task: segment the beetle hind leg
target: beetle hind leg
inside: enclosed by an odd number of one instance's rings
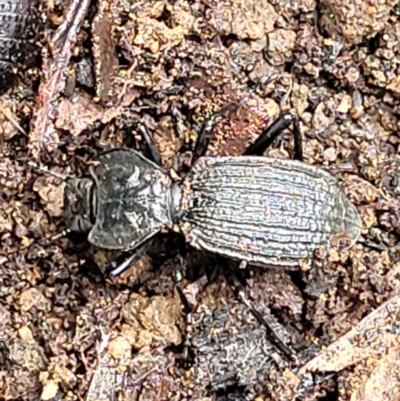
[[[268,337],[272,344],[290,360],[297,361],[296,353],[290,345],[286,344],[284,340],[282,340],[281,336],[276,329],[277,324],[273,320],[272,316],[265,316],[261,314],[247,296],[245,290],[239,280],[234,271],[231,270],[226,260],[219,258],[219,260],[222,266],[222,271],[225,278],[235,295],[251,312],[261,325],[265,327],[268,333]],[[279,358],[276,362],[280,363]]]
[[[253,144],[252,144],[245,150],[244,155],[261,155],[269,148],[276,138],[282,134],[284,130],[288,128],[293,123],[294,147],[294,159],[303,161],[302,138],[297,118],[287,111],[278,118],[269,126],[263,131]]]
[[[180,253],[176,256],[174,267],[175,265],[175,285],[182,303],[185,315],[185,329],[183,347],[183,352],[181,356],[181,363],[184,368],[189,368],[192,362],[190,357],[191,343],[193,331],[192,323],[192,319],[193,309],[183,290],[182,284],[186,268],[184,260],[184,253],[181,248]]]

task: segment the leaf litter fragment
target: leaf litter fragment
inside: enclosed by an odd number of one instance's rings
[[[380,357],[384,356],[390,348],[399,346],[400,316],[400,296],[395,296],[371,313],[352,329],[338,340],[331,344],[303,367],[301,370],[315,372],[338,372],[351,366],[356,364],[366,358],[375,356]]]
[[[400,296],[394,296],[363,319],[346,334],[323,350],[299,370],[299,376],[308,372],[338,372],[355,365],[360,366],[365,363],[370,375],[358,384],[352,384],[353,389],[350,401],[370,401],[375,400],[386,401],[399,399],[400,365]],[[368,367],[372,364],[372,370]],[[353,372],[354,377],[357,374]]]

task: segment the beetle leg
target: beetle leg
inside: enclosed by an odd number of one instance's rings
[[[151,238],[136,249],[134,253],[133,253],[126,259],[120,264],[112,269],[109,273],[109,278],[114,279],[121,275],[124,272],[133,264],[137,261],[147,252],[150,247],[152,243],[152,238]]]
[[[279,334],[274,327],[275,326],[270,318],[262,315],[255,307],[247,297],[244,289],[242,285],[239,281],[235,273],[229,267],[227,262],[221,258],[219,258],[223,266],[223,274],[225,278],[232,290],[235,295],[252,313],[261,325],[262,324],[267,330],[269,339],[275,346],[278,349],[287,357],[293,360],[297,360],[296,353],[293,349],[282,340]]]
[[[241,103],[232,102],[222,108],[215,113],[210,116],[204,121],[197,138],[195,146],[192,160],[192,164],[199,158],[205,155],[211,139],[214,130],[216,126],[221,120],[222,116],[227,112],[235,109],[239,107]]]
[[[289,345],[284,343],[281,338],[279,334],[274,327],[273,320],[268,316],[263,316],[254,306],[251,302],[246,296],[244,289],[238,292],[238,297],[249,309],[256,318],[271,334],[269,338],[274,345],[287,357],[297,362],[297,358],[296,353]]]
[[[159,166],[163,168],[161,155],[153,137],[144,124],[140,124],[138,128],[146,144],[148,151],[149,151],[150,159]]]
[[[252,144],[245,150],[244,155],[262,155],[278,136],[282,134],[284,130],[288,128],[292,123],[294,128],[293,130],[294,140],[294,159],[298,160],[303,161],[302,139],[300,130],[297,118],[288,112],[283,114],[264,130],[254,143]]]
[[[177,290],[184,308],[185,316],[186,316],[185,323],[184,346],[182,358],[185,367],[189,367],[190,363],[189,358],[190,349],[193,330],[192,323],[192,308],[183,290],[182,283],[185,269],[183,256],[179,253],[177,257],[177,262],[175,265],[175,281]]]

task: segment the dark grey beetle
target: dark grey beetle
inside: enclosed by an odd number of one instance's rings
[[[39,0],[0,0],[0,78],[4,75],[11,71],[11,69],[17,67],[21,64],[29,64],[34,55],[37,54],[37,48],[35,43],[39,30]]]
[[[244,156],[204,157],[212,132],[220,116],[235,105],[229,105],[212,116],[204,123],[195,146],[192,168],[183,180],[173,177],[172,173],[162,168],[160,155],[150,135],[144,130],[144,138],[149,148],[152,161],[132,149],[122,149],[110,151],[100,156],[96,167],[90,167],[90,177],[68,179],[65,191],[65,216],[68,232],[88,233],[88,240],[97,247],[121,251],[137,250],[130,258],[111,272],[114,277],[127,268],[136,255],[142,253],[154,235],[162,230],[178,228],[184,235],[187,242],[198,249],[210,251],[220,255],[220,261],[224,266],[224,256],[259,266],[297,269],[301,260],[312,258],[316,248],[345,240],[348,247],[353,245],[361,235],[361,216],[344,194],[337,179],[324,170],[303,163],[301,136],[296,119],[289,113],[284,114],[262,133],[255,143],[249,146]],[[261,156],[283,130],[293,123],[294,128],[295,150],[295,160],[279,160]],[[260,322],[272,331],[274,344],[290,358],[296,354],[284,344],[272,326],[247,299],[242,289],[238,291],[238,282],[228,269],[224,269],[225,276],[235,292],[252,311]],[[188,324],[190,324],[190,308],[179,285],[178,289],[187,312]]]
[[[318,246],[327,246],[336,239],[347,238],[349,245],[355,244],[360,234],[361,224],[359,213],[344,194],[337,179],[322,169],[308,165],[298,160],[282,160],[253,155],[262,153],[283,129],[294,121],[290,114],[286,114],[269,127],[247,151],[244,156],[202,157],[206,150],[214,124],[207,122],[199,136],[195,152],[196,162],[184,180],[177,180],[160,166],[131,149],[120,149],[111,151],[100,156],[96,167],[90,169],[90,177],[70,179],[65,191],[66,221],[70,231],[87,232],[90,243],[101,248],[129,251],[137,248],[161,230],[178,227],[192,246],[255,265],[268,267],[297,268],[300,261],[310,257]],[[300,132],[296,130],[295,140],[297,152],[296,157],[302,158]],[[160,156],[156,155],[153,159],[160,161]],[[157,150],[151,143],[153,154]]]

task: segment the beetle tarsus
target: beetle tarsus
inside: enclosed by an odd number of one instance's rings
[[[297,118],[292,113],[288,112],[283,114],[264,130],[254,143],[252,144],[245,150],[244,155],[256,155],[261,156],[272,144],[278,136],[280,136],[292,123],[294,127],[293,133],[294,137],[294,159],[303,161],[302,138]]]

